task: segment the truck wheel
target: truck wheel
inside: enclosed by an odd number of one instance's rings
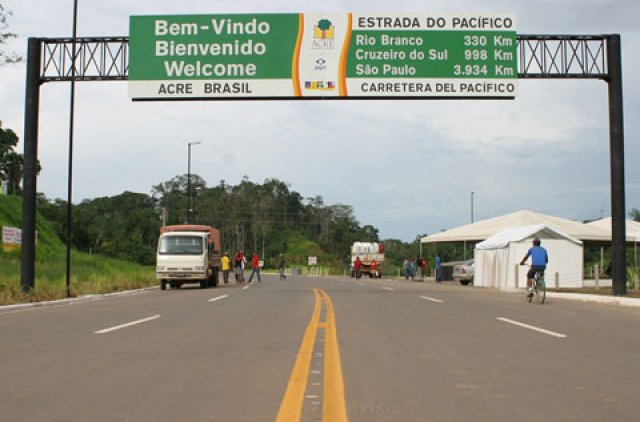
[[[167,284],[166,280],[161,280],[160,286],[161,290],[166,290],[166,286]]]
[[[460,280],[460,282],[461,284],[466,286],[467,285],[470,283],[470,280]]]

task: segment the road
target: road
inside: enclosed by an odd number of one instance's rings
[[[0,421],[279,421],[295,420],[312,421],[386,421],[640,421],[637,403],[640,372],[640,309],[551,299],[544,306],[527,304],[522,295],[455,285],[368,279],[293,277],[281,282],[275,276],[263,275],[263,282],[241,287],[232,285],[209,289],[152,290],[102,300],[0,313]]]

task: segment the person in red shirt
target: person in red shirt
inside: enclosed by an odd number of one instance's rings
[[[355,277],[358,279],[361,278],[361,266],[362,264],[359,257],[356,257],[355,261],[354,262]]]
[[[260,273],[260,261],[259,257],[255,251],[254,251],[252,255],[251,261],[252,271],[248,282],[252,284],[252,281],[254,274],[258,274],[257,275],[258,282],[261,282]]]
[[[428,275],[427,274],[428,261],[426,257],[423,257],[421,261],[422,273],[422,278],[424,278]]]
[[[374,260],[372,260],[370,267],[372,277],[374,278],[378,278],[379,277],[378,272],[378,266],[376,261]]]

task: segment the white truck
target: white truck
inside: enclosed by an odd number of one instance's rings
[[[355,277],[355,264],[356,258],[360,258],[361,266],[360,271],[362,275],[367,275],[371,278],[376,277],[381,278],[384,267],[384,246],[382,243],[372,242],[354,242],[351,247],[350,274],[351,277]],[[372,270],[372,264],[375,260],[376,269]]]
[[[160,282],[160,289],[165,290],[167,286],[174,288],[179,288],[186,283],[199,283],[201,288],[215,287],[218,283],[218,276],[220,268],[220,233],[218,229],[204,225],[174,225],[161,227],[157,251],[156,277]]]

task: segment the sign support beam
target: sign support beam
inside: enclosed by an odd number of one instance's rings
[[[24,169],[23,192],[22,227],[21,272],[21,288],[24,293],[29,293],[35,286],[35,265],[36,247],[35,243],[36,229],[37,157],[39,112],[41,52],[41,40],[36,38],[29,38],[28,43],[26,85],[24,140]]]
[[[610,143],[611,198],[612,224],[612,265],[613,295],[622,296],[626,294],[626,233],[624,163],[623,99],[622,88],[621,50],[620,35],[608,35],[607,39],[608,83]]]

